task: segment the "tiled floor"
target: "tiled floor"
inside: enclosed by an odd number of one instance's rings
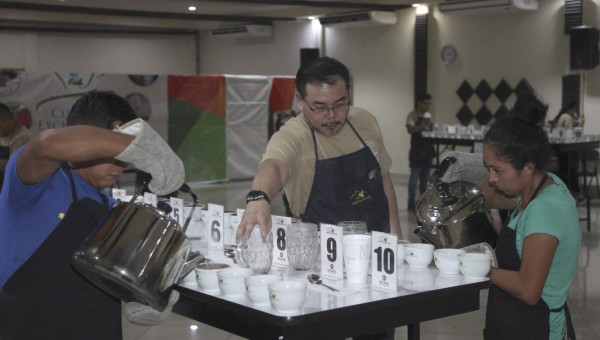
[[[587,231],[585,222],[581,222],[583,241],[578,272],[570,291],[568,302],[576,332],[577,339],[590,340],[600,340],[600,269],[600,231],[598,225],[600,221],[600,199],[592,199],[591,232]],[[123,328],[124,340],[139,339],[143,340],[166,339],[174,340],[197,339],[215,340],[240,339],[240,337],[180,316],[173,314],[163,325],[150,327],[140,327],[123,320]],[[481,292],[481,310],[456,316],[421,323],[421,340],[468,340],[482,339],[481,333],[485,318],[486,292]],[[194,190],[198,195],[201,203],[214,203],[224,205],[226,209],[244,208],[245,204],[244,199],[251,182],[243,181],[226,183],[195,186]],[[402,230],[404,237],[418,241],[413,232],[416,225],[414,215],[408,214],[405,208],[407,199],[406,176],[397,176],[394,180],[399,207]],[[273,202],[272,209],[274,214],[284,215],[282,200],[278,197]],[[396,339],[407,339],[406,326],[396,329]],[[582,217],[586,211],[583,206],[579,209]]]

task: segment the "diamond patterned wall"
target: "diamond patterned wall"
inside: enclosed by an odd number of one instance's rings
[[[466,79],[455,92],[463,104],[455,115],[462,125],[466,125],[471,124],[474,120],[481,125],[488,125],[493,119],[497,119],[508,114],[510,108],[518,95],[528,93],[534,93],[534,90],[527,80],[523,79],[513,87],[503,79],[493,87],[484,78],[474,88]]]

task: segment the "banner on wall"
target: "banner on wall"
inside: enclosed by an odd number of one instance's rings
[[[0,101],[8,105],[15,114],[18,121],[29,128],[35,133],[48,129],[65,127],[67,116],[73,104],[84,94],[92,90],[111,90],[125,98],[142,118],[146,119],[163,137],[167,138],[168,111],[166,105],[166,91],[165,78],[154,75],[147,76],[102,74],[62,73],[58,72],[50,73],[15,72],[14,77],[0,87]]]
[[[18,121],[36,133],[48,129],[66,127],[66,118],[74,102],[84,94],[92,90],[111,90],[125,98],[140,117],[144,118],[169,144],[184,162],[187,182],[250,179],[254,177],[266,146],[272,126],[272,113],[292,110],[294,99],[294,77],[280,77],[225,75],[167,76],[64,73],[43,73],[16,72],[0,81],[0,101],[11,107]]]

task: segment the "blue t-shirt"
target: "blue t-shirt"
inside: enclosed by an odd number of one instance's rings
[[[22,147],[10,159],[6,167],[4,185],[0,197],[0,287],[2,287],[14,272],[20,267],[57,227],[73,202],[73,198],[70,181],[64,170],[58,169],[53,175],[42,182],[31,185],[25,185],[19,178],[16,171],[16,164],[22,150]],[[103,204],[102,196],[107,197],[110,206],[116,201],[107,195],[103,189],[98,189],[83,180],[75,171],[71,169],[78,199],[91,198]]]
[[[559,242],[545,283],[542,292],[542,298],[548,305],[550,309],[557,309],[564,305],[568,292],[577,270],[578,259],[581,245],[581,231],[579,225],[579,219],[575,201],[565,184],[554,174],[548,173],[549,177],[553,179],[555,183],[544,188],[529,204],[526,209],[519,214],[514,213],[508,225],[512,229],[516,229],[516,246],[519,256],[522,256],[523,241],[529,235],[539,233],[547,234],[556,238]],[[563,339],[565,330],[565,320],[564,311],[550,313],[550,339]]]

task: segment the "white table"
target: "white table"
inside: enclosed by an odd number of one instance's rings
[[[433,265],[426,269],[413,269],[402,263],[398,268],[398,284],[397,291],[383,291],[370,288],[369,284],[362,286],[350,286],[344,281],[323,280],[324,282],[340,289],[339,293],[330,291],[325,287],[309,284],[306,301],[302,309],[296,314],[282,314],[269,307],[256,307],[246,298],[230,298],[219,295],[215,296],[202,293],[196,285],[175,287],[182,294],[179,301],[174,307],[174,312],[238,335],[254,339],[335,339],[379,332],[385,329],[408,325],[409,339],[419,339],[419,323],[425,321],[472,311],[479,309],[480,290],[489,288],[489,281],[485,279],[471,281],[460,275],[442,275]],[[287,279],[306,280],[307,275],[316,271],[298,271],[273,267],[271,273],[281,275]],[[202,252],[216,262],[232,261],[223,256],[221,251]]]

